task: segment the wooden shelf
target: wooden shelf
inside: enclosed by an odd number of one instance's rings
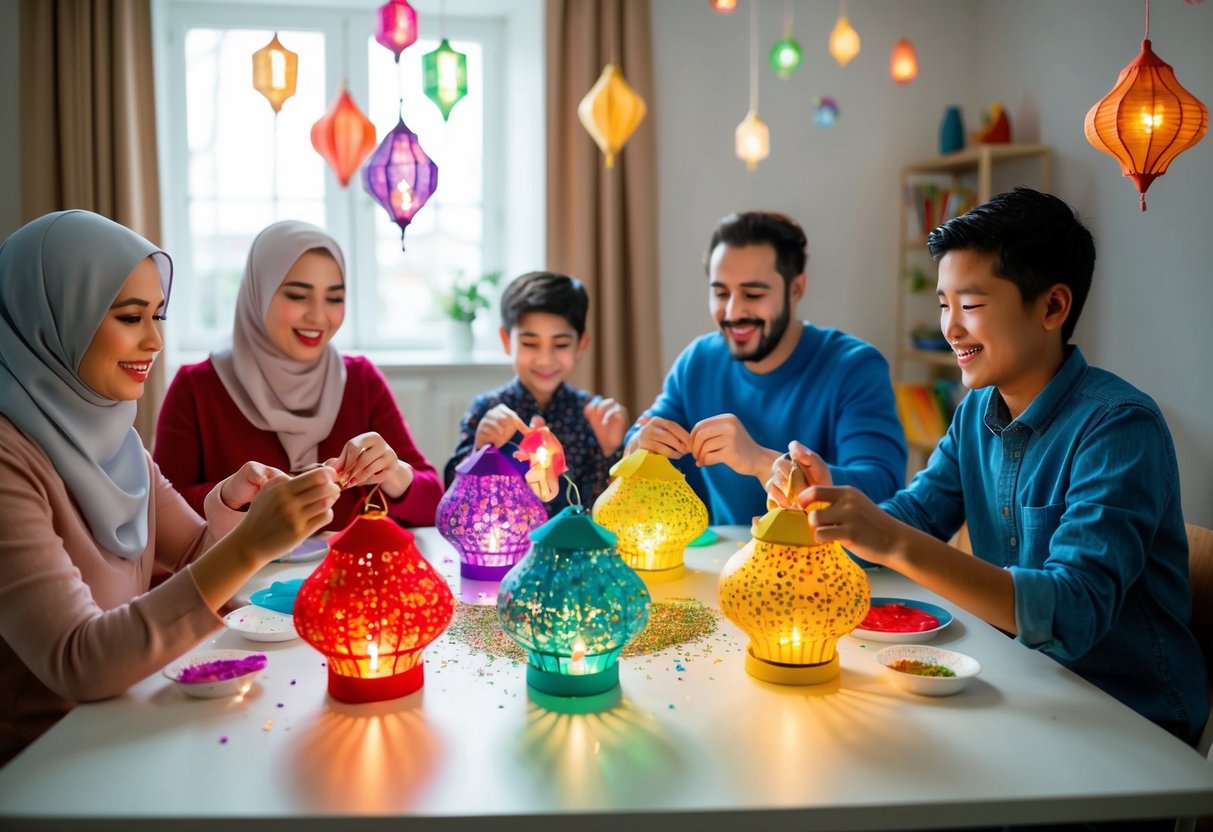
[[[953,368],[958,367],[955,353],[950,350],[946,351],[940,350],[927,350],[906,348],[901,351],[902,357],[908,360],[914,360],[938,366]]]
[[[1022,143],[1024,144],[984,144],[973,146],[930,160],[910,164],[903,167],[903,174],[946,172],[962,171],[975,168],[985,160],[992,162],[1046,155],[1050,153],[1049,147],[1042,144]],[[980,196],[988,199],[989,194]]]

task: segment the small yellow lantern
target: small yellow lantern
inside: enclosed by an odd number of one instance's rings
[[[757,164],[767,158],[770,152],[769,130],[755,110],[750,110],[735,131],[735,153],[738,158],[746,163],[747,170],[752,171],[756,170]]]
[[[593,520],[617,535],[620,556],[647,581],[675,580],[685,573],[683,558],[686,545],[704,532],[708,524],[707,508],[687,483],[684,476],[662,455],[641,448],[621,460],[609,470],[613,480],[593,506]]]
[[[719,598],[722,612],[749,636],[745,669],[754,677],[777,684],[800,685],[825,683],[839,675],[840,664],[836,648],[837,640],[861,624],[870,607],[870,585],[866,574],[836,542],[816,544],[806,512],[827,506],[816,502],[804,510],[773,508],[755,526],[753,539],[726,562],[719,579]]]
[[[578,117],[584,127],[605,155],[605,166],[613,169],[616,155],[645,117],[646,105],[642,97],[627,83],[619,67],[609,62],[604,68],[598,80],[578,105]]]
[[[268,99],[275,113],[278,113],[286,100],[295,94],[298,62],[298,55],[280,44],[276,31],[270,43],[253,54],[253,87]]]
[[[844,11],[839,17],[829,37],[828,48],[830,54],[840,66],[845,67],[860,52],[861,40],[859,35],[850,22]]]

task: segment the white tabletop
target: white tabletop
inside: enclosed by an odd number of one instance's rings
[[[846,637],[840,641],[841,677],[818,688],[781,687],[757,681],[743,671],[745,637],[723,618],[718,632],[702,641],[621,662],[621,700],[598,714],[557,713],[530,700],[521,664],[485,656],[444,635],[426,650],[426,686],[416,694],[389,702],[351,707],[328,699],[322,657],[304,642],[253,644],[226,630],[199,646],[264,649],[270,664],[244,699],[190,700],[160,675],[150,677],[116,700],[80,706],[0,772],[0,827],[73,829],[188,829],[288,827],[292,829],[461,828],[480,821],[482,828],[665,830],[677,812],[701,830],[760,828],[875,830],[1213,813],[1213,767],[1196,752],[1058,665],[892,572],[871,573],[873,594],[931,601],[952,610],[956,620],[932,643],[977,657],[983,672],[958,696],[935,699],[901,692],[879,676],[873,654],[884,645]],[[652,587],[654,600],[693,596],[716,608],[716,573],[749,533],[729,526],[718,544],[688,551],[685,579]],[[419,529],[419,547],[460,592],[456,559],[434,529]],[[308,573],[314,564],[275,565],[259,573],[249,590]]]

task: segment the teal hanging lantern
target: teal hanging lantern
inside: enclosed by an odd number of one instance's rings
[[[445,122],[453,108],[468,92],[467,79],[467,56],[453,49],[448,40],[444,38],[438,48],[422,57],[424,94],[438,106]]]

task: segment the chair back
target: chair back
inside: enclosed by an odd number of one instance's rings
[[[1206,659],[1207,682],[1213,698],[1213,530],[1192,524],[1186,524],[1189,547],[1189,572],[1192,601],[1192,612],[1191,627]],[[1208,754],[1213,736],[1213,719],[1207,724],[1199,746],[1200,752]]]

